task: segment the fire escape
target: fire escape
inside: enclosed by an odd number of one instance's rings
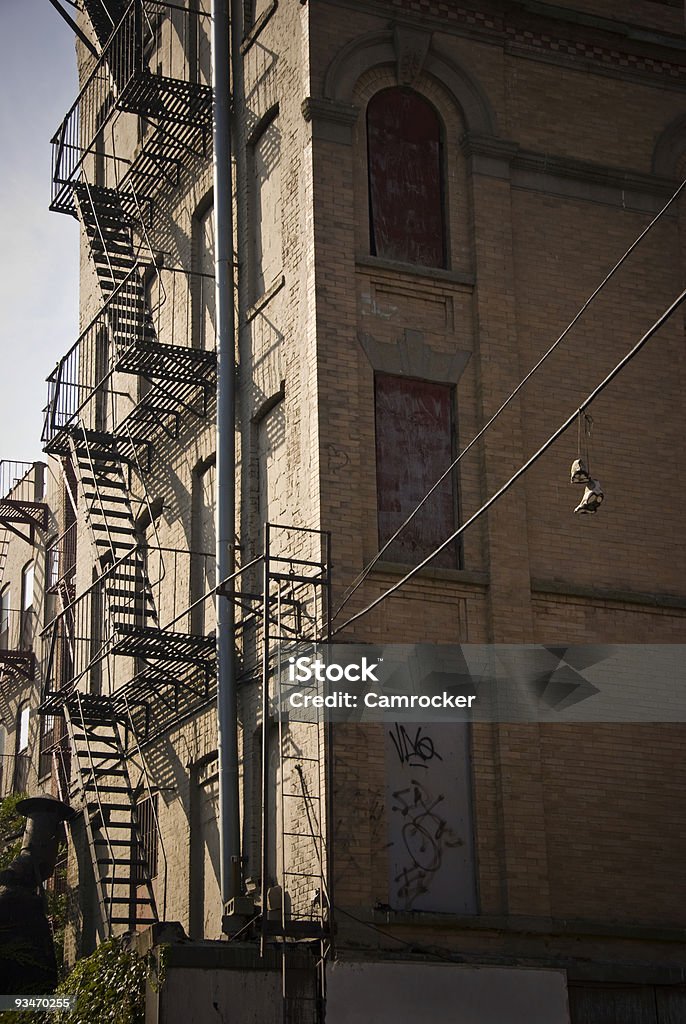
[[[0,461],[0,678],[6,680],[20,677],[31,681],[35,674],[35,655],[33,651],[33,624],[30,611],[24,608],[24,595],[13,594],[8,587],[2,586],[9,547],[10,535],[14,534],[31,546],[36,545],[37,531],[44,532],[47,527],[47,505],[43,502],[44,478],[44,465],[39,463]]]
[[[200,420],[207,414],[217,366],[212,337],[204,338],[203,291],[214,288],[213,280],[171,266],[151,242],[157,212],[190,166],[207,157],[210,140],[211,90],[199,71],[209,32],[208,14],[160,0],[84,0],[83,7],[101,51],[77,98],[53,139],[52,209],[79,219],[100,294],[100,309],[50,376],[43,437],[45,451],[61,458],[66,473],[76,476],[78,516],[88,522],[94,580],[77,594],[73,575],[56,570],[57,613],[49,629],[50,649],[42,713],[63,716],[69,737],[70,763],[62,773],[80,798],[105,935],[158,920],[150,854],[139,813],[141,799],[154,806],[138,743],[209,698],[214,680],[214,637],[191,632],[189,619],[176,607],[177,579],[190,579],[192,553],[161,548],[155,527],[157,513],[146,483],[158,450],[178,437],[185,419]],[[143,536],[142,522],[154,536]]]

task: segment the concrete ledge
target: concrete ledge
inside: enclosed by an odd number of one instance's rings
[[[532,579],[531,584],[532,597],[536,594],[544,594],[604,602],[610,602],[679,610],[686,610],[686,597],[676,595],[601,588],[563,582],[563,581]]]
[[[609,923],[579,919],[567,919],[521,916],[477,915],[472,916],[418,912],[372,910],[355,912],[355,916],[367,923],[376,925],[422,927],[452,931],[495,931],[507,934],[526,934],[531,935],[618,938],[623,939],[672,943],[686,943],[686,929],[638,923]]]
[[[415,580],[439,580],[459,584],[464,584],[469,586],[488,587],[490,582],[490,577],[488,573],[461,569],[435,568],[428,567],[416,575]],[[378,574],[396,575],[400,576],[404,575],[410,570],[411,566],[400,563],[388,562],[379,560],[376,565],[371,578]]]

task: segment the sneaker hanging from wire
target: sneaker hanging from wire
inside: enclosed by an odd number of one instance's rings
[[[590,478],[581,501],[573,511],[578,514],[595,514],[602,503],[604,499],[604,493],[599,482]]]
[[[578,458],[572,462],[570,473],[570,483],[572,484],[587,485],[591,479],[587,466],[583,459]]]

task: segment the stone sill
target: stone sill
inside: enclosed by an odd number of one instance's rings
[[[357,269],[370,269],[400,273],[425,279],[461,285],[473,289],[475,282],[474,275],[442,268],[424,267],[406,263],[391,261],[368,255],[357,255],[355,260]]]

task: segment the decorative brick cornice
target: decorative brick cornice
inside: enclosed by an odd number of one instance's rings
[[[686,43],[681,36],[649,30],[633,24],[524,0],[505,9],[493,3],[490,10],[475,10],[442,0],[365,0],[370,10],[393,15],[421,25],[426,30],[442,31],[499,45],[513,55],[620,78],[636,78],[654,86],[686,91]],[[328,0],[341,6],[358,7],[357,0]]]
[[[517,56],[544,59],[548,61],[578,68],[580,64],[595,71],[608,72],[625,76],[638,74],[642,76],[657,77],[674,88],[686,88],[686,60],[677,62],[646,53],[634,53],[625,48],[598,45],[592,41],[570,38],[561,38],[548,33],[529,30],[509,25],[505,30],[507,52]]]

